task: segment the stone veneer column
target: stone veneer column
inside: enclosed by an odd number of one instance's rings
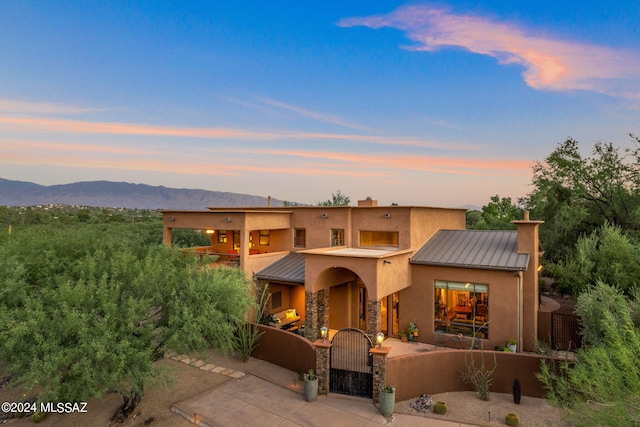
[[[305,292],[305,336],[312,341],[319,337],[319,330],[323,325],[328,327],[329,321],[329,289],[321,290],[315,293],[311,292]]]
[[[331,343],[328,339],[324,341],[321,339],[314,341],[314,345],[316,348],[316,375],[318,378],[318,395],[328,395],[329,389],[330,363],[330,353]]]
[[[381,301],[377,301],[367,300],[367,330],[366,332],[370,339],[375,343],[377,334],[381,331],[381,320],[380,316],[381,308]]]
[[[369,350],[373,357],[373,403],[379,403],[380,399],[380,388],[386,385],[386,366],[387,356],[391,349],[391,347],[385,347],[379,348],[378,346],[374,346]]]

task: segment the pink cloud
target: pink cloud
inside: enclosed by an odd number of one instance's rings
[[[80,114],[92,112],[103,111],[99,109],[78,107],[54,103],[30,102],[0,99],[0,111],[6,112],[17,113],[44,114],[58,114],[67,115]]]
[[[341,19],[338,25],[343,27],[364,26],[374,29],[389,27],[405,31],[408,38],[417,44],[409,48],[420,51],[431,51],[451,47],[461,47],[471,52],[496,58],[502,64],[516,64],[524,67],[523,77],[527,84],[535,89],[568,90],[581,89],[630,98],[640,97],[640,51],[619,49],[560,40],[533,34],[513,24],[501,23],[489,18],[451,13],[444,9],[427,6],[408,6],[385,15]]]
[[[0,116],[0,123],[4,123],[12,129],[26,129],[30,132],[50,132],[92,134],[102,134],[173,137],[182,137],[212,139],[229,139],[259,141],[265,141],[277,139],[308,140],[333,140],[350,141],[384,145],[396,145],[428,148],[461,150],[480,149],[478,145],[449,142],[439,142],[407,137],[327,133],[300,132],[290,131],[262,131],[242,129],[222,128],[195,128],[173,127],[139,124],[111,123],[58,119],[23,117]]]

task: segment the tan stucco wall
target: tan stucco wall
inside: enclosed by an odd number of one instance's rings
[[[435,343],[434,320],[435,303],[434,298],[434,284],[436,280],[448,281],[464,283],[469,282],[480,284],[487,284],[489,288],[489,340],[483,340],[485,348],[493,349],[497,345],[505,345],[510,338],[517,339],[518,329],[518,273],[510,272],[429,266],[412,265],[412,286],[400,292],[399,297],[399,313],[400,329],[406,329],[410,320],[418,324],[420,332],[419,342]]]

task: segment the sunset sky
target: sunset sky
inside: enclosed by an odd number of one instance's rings
[[[0,21],[0,178],[34,182],[45,185],[102,180],[246,193],[311,204],[329,198],[338,188],[354,201],[370,196],[383,205],[463,206],[487,204],[492,194],[520,198],[530,192],[531,166],[569,136],[579,140],[586,155],[596,141],[610,141],[621,147],[630,143],[629,133],[640,135],[640,3],[636,1],[461,1],[427,2],[368,1],[217,1],[163,2],[3,0]]]

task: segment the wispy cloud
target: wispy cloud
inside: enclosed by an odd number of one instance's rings
[[[431,51],[451,47],[461,47],[471,52],[494,57],[502,64],[517,64],[524,67],[523,77],[527,84],[535,89],[569,90],[582,89],[617,96],[640,99],[640,51],[618,49],[554,39],[538,35],[510,23],[504,23],[485,17],[452,13],[442,8],[418,5],[400,8],[388,14],[375,16],[346,18],[337,23],[343,27],[364,26],[374,29],[389,27],[405,31],[408,38],[417,43],[409,49]]]
[[[299,115],[311,118],[326,123],[333,124],[352,129],[370,131],[374,130],[371,128],[356,124],[335,115],[313,111],[302,107],[296,106],[275,100],[256,96],[256,99],[268,105],[274,106],[285,110],[293,112]]]
[[[104,111],[100,109],[80,107],[54,103],[30,102],[12,100],[4,99],[0,99],[0,111],[7,113],[34,114],[67,115],[72,115],[81,114],[99,111]]]
[[[32,132],[50,132],[92,134],[130,135],[139,136],[182,137],[194,138],[254,141],[258,142],[278,139],[283,140],[296,140],[300,141],[319,140],[347,141],[368,144],[374,144],[394,146],[403,146],[452,150],[477,150],[483,147],[479,145],[451,142],[440,142],[402,136],[388,136],[285,131],[260,131],[244,129],[224,128],[196,128],[174,127],[139,124],[115,123],[29,117],[0,116],[0,123],[7,125],[10,129],[25,130]]]

